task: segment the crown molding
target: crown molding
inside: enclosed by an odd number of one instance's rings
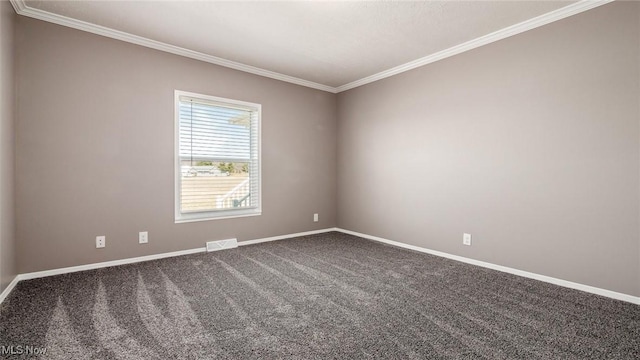
[[[48,22],[103,36],[110,38],[127,42],[161,51],[202,61],[229,68],[265,77],[295,84],[328,92],[335,93],[336,89],[333,87],[275,72],[210,55],[169,44],[98,25],[41,10],[27,6],[24,0],[10,0],[16,12],[21,15]]]
[[[338,93],[380,80],[453,56],[536,28],[542,26],[614,1],[615,0],[583,0],[559,9],[505,28],[469,41],[412,61],[335,88]]]
[[[24,0],[9,0],[13,7],[17,14],[18,13],[19,14],[27,8],[26,4]]]
[[[519,34],[609,3],[615,0],[582,0],[559,9],[508,27],[418,59],[337,87],[333,87],[229,60],[157,41],[98,25],[67,17],[27,6],[24,0],[10,0],[16,12],[21,15],[115,39],[158,50],[261,76],[283,81],[332,93],[339,93],[411,70],[515,35]]]

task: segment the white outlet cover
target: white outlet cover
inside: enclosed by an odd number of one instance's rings
[[[139,243],[142,244],[148,243],[148,232],[144,231],[145,232],[139,232]]]
[[[471,234],[465,233],[463,235],[463,245],[471,246]]]
[[[96,248],[104,248],[106,245],[106,236],[97,236],[96,239]]]
[[[316,212],[314,215],[314,222],[318,222],[319,220],[319,216]]]

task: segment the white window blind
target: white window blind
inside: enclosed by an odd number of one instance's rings
[[[260,105],[190,93],[176,92],[177,142],[177,157],[176,176],[178,187],[176,191],[176,220],[197,220],[260,214],[260,178],[259,145]]]

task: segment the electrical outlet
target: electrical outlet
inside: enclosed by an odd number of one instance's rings
[[[316,213],[315,213],[313,218],[314,222],[318,222],[319,220],[319,215]]]
[[[139,242],[140,244],[144,244],[148,243],[148,232],[146,231],[142,232],[139,232]]]
[[[471,234],[465,233],[463,235],[463,245],[471,246]]]
[[[106,236],[97,236],[96,239],[96,248],[104,248],[106,245]]]

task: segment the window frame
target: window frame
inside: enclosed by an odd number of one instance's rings
[[[226,219],[253,216],[258,216],[262,214],[262,136],[262,108],[261,104],[231,99],[178,90],[174,90],[174,95],[174,206],[175,223],[182,223]],[[194,212],[181,212],[180,205],[182,185],[181,160],[180,153],[180,97],[190,97],[221,104],[250,110],[257,111],[257,164],[258,172],[256,181],[258,190],[257,199],[257,207],[223,210],[214,210]],[[255,175],[250,174],[250,177]]]

